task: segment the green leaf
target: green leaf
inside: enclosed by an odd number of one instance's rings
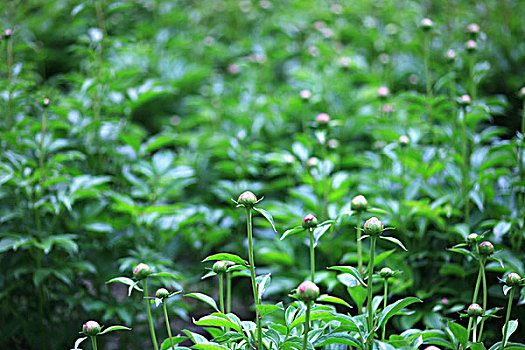
[[[121,330],[131,330],[131,328],[123,326],[117,325],[113,325],[115,326],[111,326],[105,329],[101,332],[98,334],[101,335],[114,331]]]
[[[219,310],[215,300],[207,295],[206,295],[202,293],[191,293],[184,295],[186,297],[190,297],[195,298],[206,303],[216,310],[218,313],[219,311]]]
[[[133,286],[136,282],[132,279],[127,277],[116,277],[106,282],[106,284],[114,283],[116,282],[124,284],[129,286]]]
[[[164,340],[161,345],[161,350],[176,350],[171,347],[171,342],[172,340],[173,342],[173,344],[176,345],[188,339],[187,337],[181,336],[174,336],[176,337],[172,337],[170,342],[170,338],[169,337]],[[177,349],[181,349],[183,348],[177,347]]]
[[[381,239],[389,241],[397,245],[403,249],[404,251],[408,251],[402,243],[401,241],[393,237],[384,236],[380,236]]]
[[[464,327],[457,323],[451,322],[450,321],[447,325],[454,338],[456,344],[461,344],[463,348],[465,348],[468,340],[468,335],[467,331]]]
[[[267,289],[271,282],[271,274],[268,274],[263,276],[259,276],[256,278],[258,295],[259,300],[262,300],[262,297],[266,289]]]
[[[225,314],[218,312],[201,318],[197,321],[193,322],[197,325],[202,326],[209,326],[220,327],[231,328],[235,330],[240,333],[242,332],[241,328],[236,324],[230,320]]]
[[[330,224],[326,224],[326,225],[316,227],[314,231],[314,247],[316,247],[317,246],[320,239],[330,228],[331,226]]]
[[[281,241],[290,235],[294,235],[293,234],[305,231],[305,229],[301,226],[297,226],[284,232],[280,238]]]
[[[74,349],[71,350],[82,350],[79,347],[82,342],[88,338],[89,337],[80,337],[82,338],[78,338],[75,342]]]
[[[404,308],[414,303],[419,302],[423,302],[419,299],[414,297],[407,297],[387,306],[381,313],[379,320],[379,328],[383,327],[389,319],[397,314]]]
[[[229,348],[220,344],[209,342],[205,343],[202,343],[196,344],[191,347],[192,349],[205,350],[229,350]]]
[[[266,304],[256,305],[257,309],[259,312],[260,317],[263,317],[279,310],[284,310],[284,307],[282,302],[278,302],[280,303],[274,305]]]
[[[344,273],[348,273],[355,277],[356,279],[362,286],[367,287],[367,285],[364,281],[359,272],[357,269],[351,266],[333,266],[328,268],[330,270],[334,270],[339,271]]]
[[[342,299],[337,297],[324,294],[319,296],[316,301],[321,302],[326,302],[338,304],[346,306],[349,308],[352,308],[352,306]]]
[[[454,252],[468,256],[474,259],[476,259],[476,256],[470,251],[466,249],[462,248],[449,248],[448,251]]]
[[[345,333],[334,333],[322,336],[317,339],[314,344],[315,347],[319,347],[324,346],[330,344],[342,344],[359,348],[362,348],[362,343],[353,337]]]
[[[312,321],[317,320],[330,320],[334,319],[334,315],[330,312],[324,311],[318,311],[316,312],[311,312],[310,316],[310,320]],[[305,322],[306,316],[302,315],[296,319],[291,323],[290,328],[291,329]]]
[[[219,254],[214,254],[205,258],[202,262],[223,260],[228,261],[247,267],[249,266],[249,263],[238,256],[233,254],[227,253],[217,253]]]
[[[483,343],[473,343],[470,345],[470,349],[473,350],[486,350],[486,349]]]
[[[149,277],[153,277],[151,278],[158,277],[169,277],[173,279],[180,279],[181,277],[168,272],[160,272],[156,273],[153,273],[148,276]]]
[[[263,215],[266,219],[271,225],[275,233],[277,231],[275,227],[273,218],[271,214],[267,211],[261,208],[259,208],[253,207],[253,209]]]
[[[506,343],[512,334],[517,330],[518,326],[518,320],[510,320],[508,324],[508,328],[506,337],[505,342]],[[504,328],[503,326],[502,330],[502,334],[503,334]]]

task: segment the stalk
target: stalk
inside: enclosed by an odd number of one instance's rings
[[[433,120],[431,103],[430,101],[432,97],[432,93],[431,78],[429,58],[430,54],[430,32],[425,33],[423,50],[424,50],[424,63],[425,75],[426,87],[427,109],[429,117],[428,120],[429,126],[431,133],[431,142],[434,143],[434,137],[432,129],[433,129]]]
[[[503,334],[503,338],[501,344],[501,348],[499,349],[503,350],[505,346],[507,335],[508,329],[508,325],[511,311],[512,303],[514,297],[515,287],[513,286],[510,291],[509,299],[507,309],[505,324]]]
[[[41,134],[39,146],[39,156],[40,178],[40,183],[43,183],[45,177],[44,172],[45,172],[44,165],[44,141],[46,130],[47,114],[47,110],[45,107],[43,113],[42,117],[42,121]]]
[[[472,301],[472,303],[476,303],[478,297],[480,284],[481,282],[481,268],[478,272],[478,275],[476,284]],[[469,339],[470,335],[470,331],[472,328],[473,318],[471,317],[470,316],[468,326],[468,330],[467,335],[468,333],[468,338],[466,339]],[[485,308],[484,311],[486,311]]]
[[[231,274],[229,271],[226,275],[226,309],[227,313],[231,313],[231,285],[232,287],[231,280]]]
[[[315,283],[315,253],[314,240],[314,236],[313,229],[311,228],[309,229],[310,243],[310,261],[311,277],[311,281]]]
[[[146,277],[143,281],[144,294],[146,305],[147,312],[150,331],[152,342],[153,345],[155,350],[158,350],[158,345],[155,333],[155,331],[153,323],[151,311],[149,298],[148,295],[148,288],[147,279]]]
[[[522,121],[521,130],[522,136],[519,148],[519,152],[518,156],[519,162],[519,174],[522,184],[525,180],[524,162],[523,155],[524,151],[525,127],[525,98],[523,99],[522,114]],[[522,196],[521,200],[521,204],[523,208],[523,212],[522,215],[525,219],[525,191],[521,185],[521,194]],[[521,250],[523,236],[520,230],[519,234],[518,245],[518,250]]]
[[[477,339],[476,335],[477,327],[477,317],[475,317],[473,323],[474,323],[473,332],[473,343],[474,343],[478,342],[476,341]]]
[[[470,86],[470,93],[473,100],[476,98],[476,87],[474,70],[475,66],[475,60],[473,56],[473,54],[471,54],[471,56],[469,58],[469,66]]]
[[[468,151],[467,128],[467,120],[466,122],[467,110],[465,105],[462,109],[463,114],[462,123],[462,156],[463,160],[462,167],[462,177],[461,188],[462,194],[465,199],[464,213],[465,221],[468,226],[469,220],[469,214],[470,206],[468,196],[468,178],[469,158]]]
[[[374,262],[375,248],[377,237],[371,235],[370,256],[368,271],[368,284],[367,297],[368,325],[368,329],[370,333],[368,343],[368,348],[371,350],[373,349],[373,339],[374,335],[373,328],[373,320],[372,299],[372,295],[373,289],[372,291],[373,282],[372,284],[374,266]]]
[[[363,273],[363,264],[362,251],[361,230],[361,229],[362,214],[360,210],[358,213],[357,220],[357,227],[356,231],[357,237],[357,243],[358,263],[358,269],[359,273]]]
[[[485,258],[480,259],[480,271],[482,279],[483,293],[483,309],[485,313],[487,309],[487,286],[485,268]],[[478,338],[481,342],[483,331],[484,325],[486,318],[482,318],[482,320],[480,326],[479,334]]]
[[[91,336],[90,339],[91,337],[92,348],[93,350],[97,350],[97,345],[96,336]]]
[[[252,217],[251,210],[248,206],[246,209],[247,223],[248,241],[249,255],[249,259],[251,278],[254,300],[256,307],[256,313],[257,335],[257,341],[258,349],[262,350],[262,333],[261,322],[259,314],[257,307],[260,303],[258,296],[257,283],[256,285],[255,272],[254,257],[253,246]]]
[[[165,319],[166,326],[172,349],[175,349],[175,346],[172,337],[169,321],[167,309],[166,301],[165,298],[162,302]]]
[[[307,346],[309,329],[310,316],[311,306],[311,302],[309,301],[306,302],[305,328],[303,340],[303,350],[306,350]]]
[[[386,277],[384,280],[384,291],[383,306],[383,310],[385,310],[387,306],[388,287],[388,280]],[[382,328],[382,338],[383,342],[385,340],[386,330],[386,323],[385,323]]]
[[[7,111],[6,122],[6,129],[8,130],[10,129],[13,117],[11,100],[12,94],[12,86],[14,77],[13,76],[13,39],[12,37],[7,40],[7,60],[8,80],[9,84],[8,91],[8,98],[6,107]]]
[[[219,273],[219,289],[220,307],[221,311],[224,315],[225,312],[224,299],[224,288],[223,273]]]

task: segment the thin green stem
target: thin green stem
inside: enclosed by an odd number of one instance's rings
[[[172,337],[168,315],[167,308],[166,299],[163,299],[162,304],[163,304],[163,308],[165,320],[167,330],[170,341],[171,346],[173,350],[175,349],[175,346]]]
[[[314,232],[312,228],[309,229],[310,247],[310,263],[311,277],[311,281],[315,283],[315,256],[314,237]]]
[[[388,288],[388,278],[385,278],[384,281],[384,291],[383,306],[383,310],[385,310],[387,306]],[[386,323],[384,323],[382,329],[382,338],[383,342],[385,340],[386,332]]]
[[[247,207],[246,209],[247,223],[248,240],[249,258],[250,270],[252,286],[254,301],[256,306],[256,310],[257,338],[257,346],[259,350],[262,350],[262,332],[261,321],[259,313],[257,307],[260,303],[258,295],[258,290],[256,281],[255,270],[253,243],[252,220],[251,208]]]
[[[476,98],[477,91],[475,79],[475,58],[473,54],[471,54],[469,58],[469,67],[470,87],[470,94],[473,100]]]
[[[477,317],[473,318],[473,342],[476,343],[477,341]]]
[[[147,279],[146,277],[143,281],[144,295],[146,306],[147,312],[150,331],[152,342],[153,345],[155,350],[158,350],[158,345],[155,333],[155,331],[153,323],[151,310],[149,297],[148,294],[148,288]]]
[[[431,142],[434,143],[433,126],[433,116],[431,103],[432,95],[432,85],[429,59],[430,61],[430,32],[425,33],[423,51],[424,49],[424,67],[425,71],[426,93],[427,104],[428,120],[429,128],[431,135]]]
[[[303,340],[303,350],[306,350],[308,341],[308,336],[310,325],[310,320],[311,302],[307,300],[306,305],[305,325],[305,328]]]
[[[464,208],[464,218],[467,225],[469,224],[469,214],[470,208],[468,195],[469,193],[468,177],[469,161],[468,147],[467,124],[467,110],[465,106],[462,109],[462,168],[461,166],[462,174],[461,189],[463,197],[465,201]]]
[[[469,317],[469,321],[467,329],[467,342],[470,337],[470,334],[472,329],[473,321],[473,317]]]
[[[220,308],[222,313],[225,313],[224,298],[224,273],[219,273],[219,292]]]
[[[501,348],[499,349],[503,350],[506,344],[506,341],[508,329],[508,325],[510,317],[512,305],[512,302],[514,297],[515,287],[511,287],[508,303],[506,317],[503,334],[503,338],[501,344]]]
[[[97,345],[96,336],[91,336],[90,339],[91,337],[92,348],[93,350],[97,350]]]
[[[357,243],[358,266],[358,270],[360,274],[364,273],[363,268],[362,245],[361,236],[361,229],[362,213],[360,210],[357,215],[357,227],[356,231]]]
[[[12,102],[12,87],[14,78],[13,73],[13,60],[14,62],[13,53],[13,39],[11,38],[7,40],[7,59],[8,81],[9,85],[8,88],[8,97],[6,107],[7,111],[6,112],[6,129],[9,130],[11,126],[13,121]]]
[[[374,262],[375,248],[377,237],[371,235],[370,256],[368,268],[368,279],[367,284],[368,282],[367,299],[367,304],[368,320],[367,318],[368,326],[369,338],[367,342],[368,344],[368,349],[371,350],[373,349],[373,340],[374,336],[373,327],[373,313],[372,306],[373,278]]]
[[[41,127],[41,131],[39,147],[39,157],[40,177],[40,181],[41,185],[43,183],[45,178],[44,157],[44,140],[46,132],[47,115],[47,111],[48,110],[44,109],[42,117]]]
[[[518,158],[519,162],[519,171],[520,181],[522,185],[525,181],[524,158],[523,160],[525,137],[525,97],[522,103],[522,112],[521,139],[520,141]],[[523,209],[522,216],[525,220],[525,190],[521,184],[520,188],[521,196],[521,205]],[[523,238],[522,230],[518,230],[519,237],[517,248],[520,252]]]
[[[227,272],[226,275],[226,309],[227,313],[231,313],[231,297],[232,277],[230,272]]]
[[[482,279],[482,283],[483,289],[482,288],[483,296],[483,309],[485,313],[487,309],[487,286],[485,268],[485,258],[481,258],[480,261],[480,271]],[[479,335],[478,337],[479,341],[482,341],[482,338],[484,325],[486,318],[482,318],[482,320],[480,326]]]

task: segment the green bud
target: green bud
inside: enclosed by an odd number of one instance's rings
[[[481,316],[483,313],[483,308],[478,304],[474,303],[470,305],[467,311],[468,316],[473,317]]]
[[[168,290],[164,288],[161,288],[157,290],[155,294],[156,297],[162,299],[168,297],[169,293],[169,291]]]
[[[141,280],[146,278],[147,277],[151,274],[151,269],[148,265],[143,263],[139,263],[135,268],[133,272],[134,276],[137,280]]]
[[[250,191],[245,191],[240,195],[238,199],[238,203],[243,205],[247,207],[253,207],[257,202],[257,198],[254,193],[253,193]]]
[[[383,231],[384,227],[381,221],[376,217],[372,217],[366,221],[364,225],[364,229],[365,233],[371,236],[376,236],[380,235]]]
[[[361,212],[362,211],[366,211],[368,204],[367,199],[362,195],[356,195],[351,201],[351,209],[355,211]]]
[[[506,285],[512,287],[521,285],[522,281],[522,279],[520,275],[516,273],[510,273],[506,276],[505,283]]]
[[[387,279],[394,276],[394,272],[389,268],[387,267],[385,267],[380,270],[379,274],[382,278]]]
[[[494,247],[491,242],[485,241],[479,245],[479,253],[484,256],[488,256],[494,253]]]
[[[303,218],[302,224],[303,228],[308,229],[314,228],[316,227],[318,223],[318,220],[312,213],[308,214]]]
[[[233,262],[229,261],[216,261],[213,266],[212,268],[214,272],[218,274],[222,273],[226,273],[230,267],[235,265]]]
[[[91,320],[83,324],[82,331],[85,335],[90,336],[94,336],[98,335],[101,331],[101,326],[95,321]]]
[[[298,287],[296,291],[296,296],[298,300],[303,301],[314,301],[320,295],[320,291],[316,284],[310,281],[303,281]]]

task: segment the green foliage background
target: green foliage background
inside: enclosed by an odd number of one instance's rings
[[[475,231],[494,242],[505,267],[489,264],[490,305],[503,307],[505,300],[498,280],[506,270],[525,274],[523,239],[523,178],[518,160],[522,105],[516,91],[525,83],[525,2],[508,0],[462,1],[456,0],[412,1],[295,1],[41,0],[2,0],[0,27],[14,29],[13,37],[0,41],[0,111],[1,115],[0,202],[0,347],[14,349],[57,349],[71,346],[85,320],[95,319],[112,324],[118,322],[134,327],[134,332],[117,336],[118,348],[140,349],[147,340],[144,314],[138,297],[127,298],[125,288],[104,283],[118,274],[129,274],[137,262],[147,262],[157,271],[170,271],[186,277],[178,282],[163,281],[170,288],[215,293],[215,283],[199,280],[205,270],[199,260],[216,251],[246,255],[244,221],[230,200],[246,189],[265,197],[263,205],[276,218],[277,234],[261,219],[255,218],[257,272],[272,272],[272,284],[265,299],[281,299],[308,275],[308,251],[301,235],[280,242],[279,235],[313,211],[322,221],[348,211],[350,198],[363,193],[373,206],[387,211],[380,217],[408,247],[409,253],[393,252],[381,264],[403,272],[392,286],[395,296],[414,295],[425,300],[414,314],[394,320],[392,329],[439,328],[470,302],[477,266],[463,256],[445,251]],[[344,284],[326,266],[356,263],[354,217],[342,215],[338,225],[320,239],[317,264],[321,289],[349,300]],[[468,115],[467,187],[462,193],[462,136],[455,97],[471,92],[474,85],[477,91]],[[176,315],[175,329],[192,328],[191,318],[206,313],[199,304],[179,297],[169,306]],[[430,35],[431,96],[426,93],[423,51],[425,35],[417,26],[424,16],[436,23]],[[234,284],[234,312],[249,318],[249,279],[237,278]],[[481,26],[476,54],[465,53],[466,26],[473,21]],[[512,315],[521,321],[513,341],[525,341],[525,319],[518,305]],[[502,319],[493,319],[485,332],[488,339],[499,340]],[[316,114],[328,112],[333,123],[323,132],[315,122]],[[377,98],[377,89],[384,84],[392,92],[385,101]],[[458,58],[451,64],[444,53],[452,47]],[[405,149],[397,141],[402,134],[411,138]],[[467,195],[471,211],[467,221],[464,211]],[[306,101],[299,94],[304,88],[313,95]],[[47,96],[52,102],[47,110],[40,103]],[[380,254],[393,248],[380,244]]]

